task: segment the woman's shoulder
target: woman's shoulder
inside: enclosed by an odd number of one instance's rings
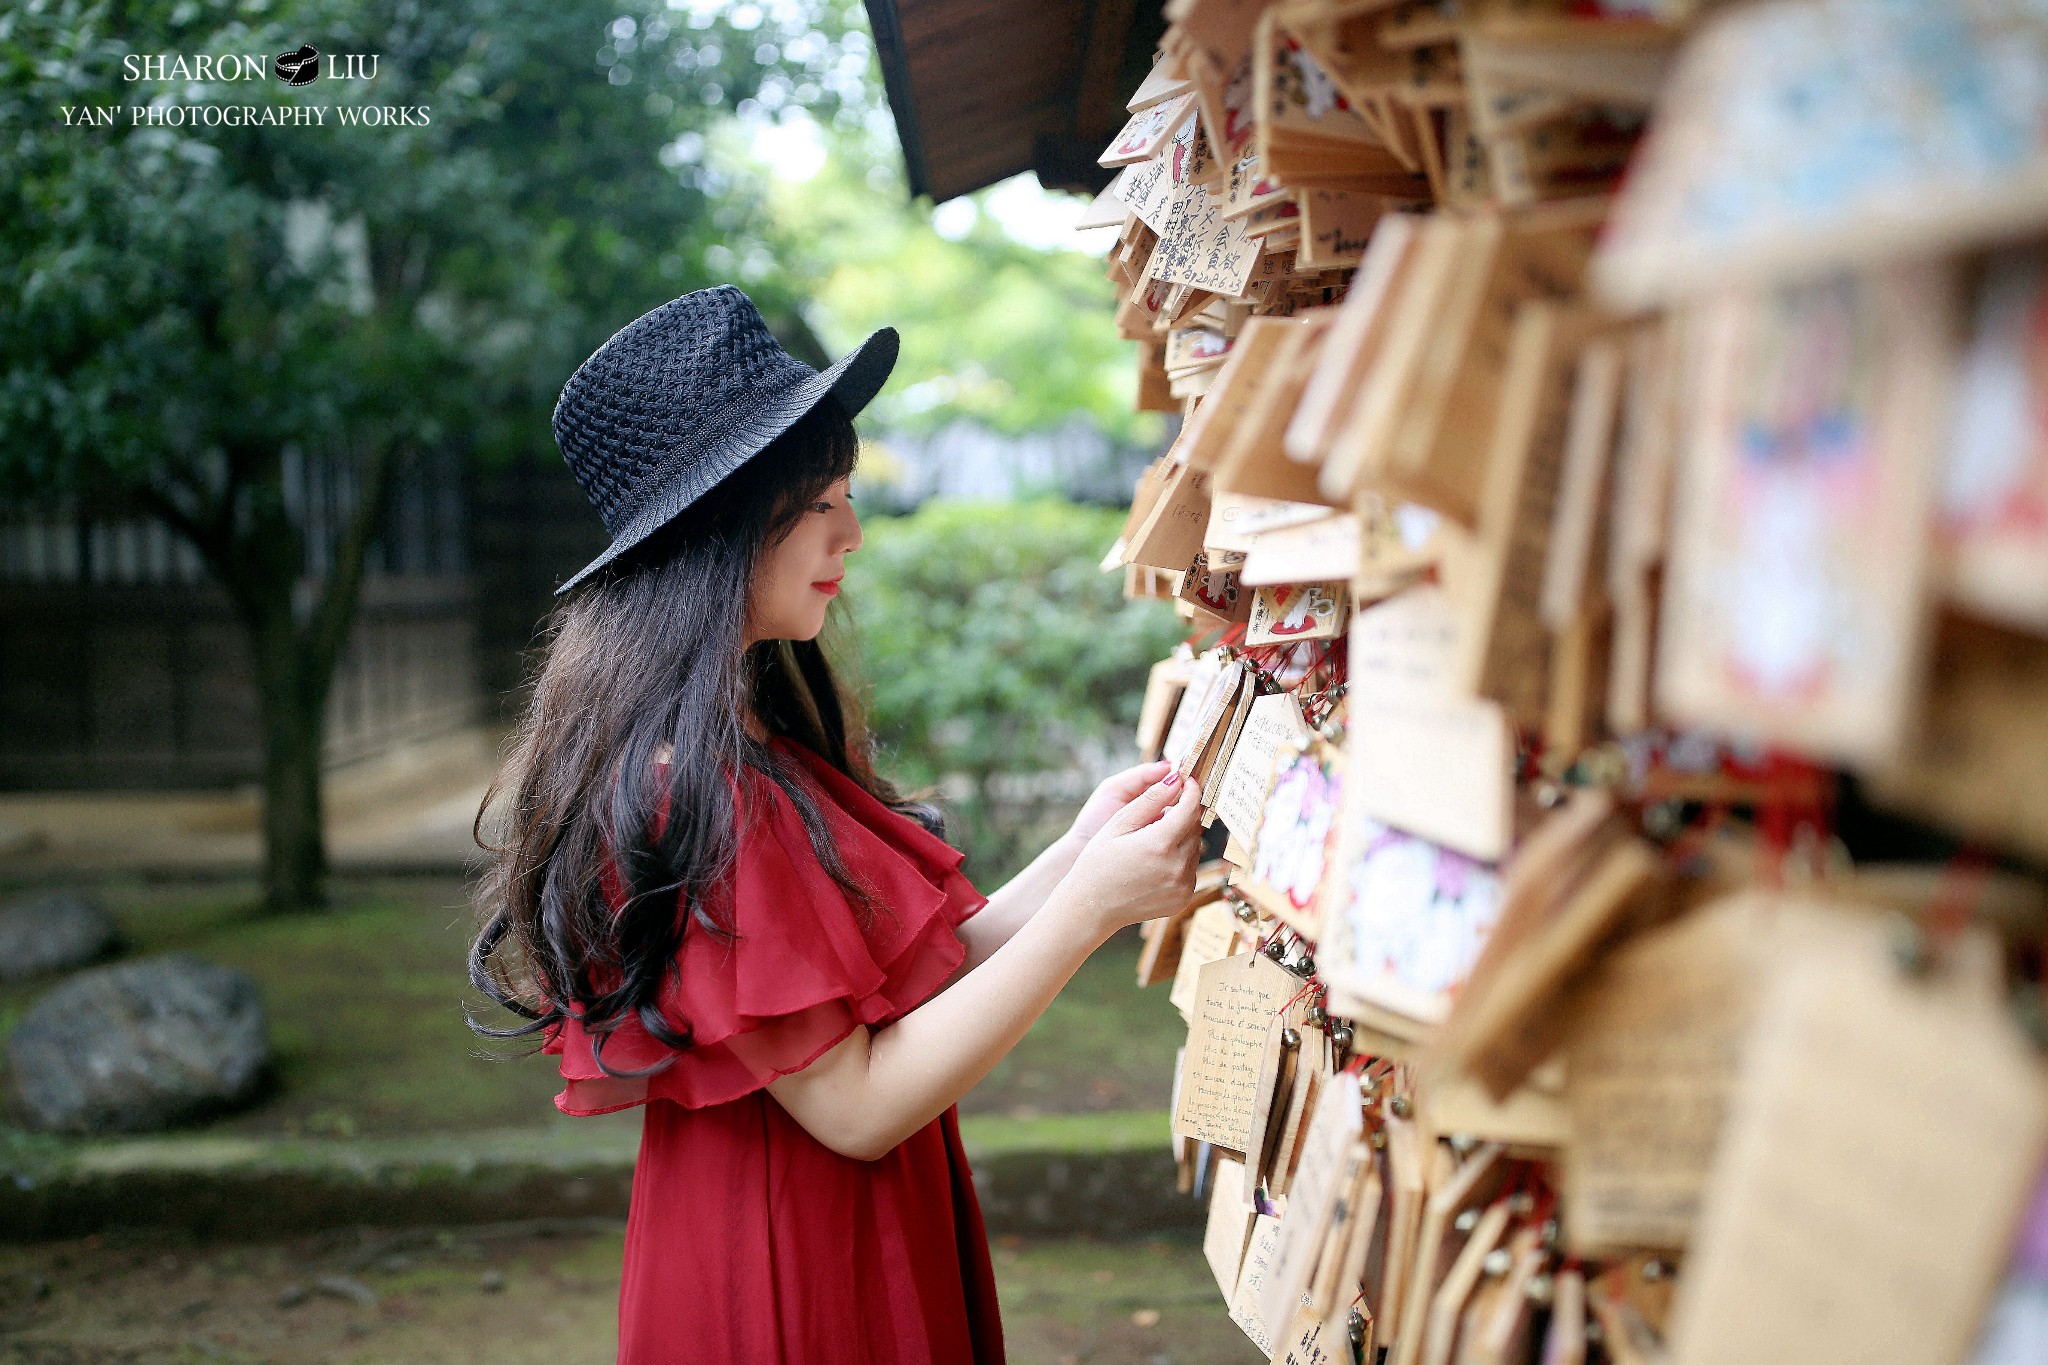
[[[760,800],[740,803],[738,857],[730,874],[729,932],[715,935],[689,925],[659,1002],[672,1027],[688,1027],[697,1045],[673,1058],[631,1020],[606,1042],[606,1056],[625,1070],[666,1064],[655,1076],[625,1081],[602,1074],[586,1037],[572,1022],[557,1045],[568,1086],[557,1102],[568,1113],[591,1113],[660,1096],[693,1106],[727,1101],[801,1066],[858,1024],[883,1024],[923,1001],[958,967],[965,954],[954,927],[985,902],[951,863],[902,848],[916,822],[898,816],[814,754],[808,760],[791,744],[779,746],[798,767],[842,862],[868,892],[878,913],[861,913],[822,863],[793,800],[765,773],[742,785]]]
[[[787,755],[817,793],[825,798],[842,827],[852,826],[873,839],[856,841],[871,852],[883,850],[908,860],[935,881],[957,874],[966,855],[910,816],[889,807],[849,775],[807,745],[782,734],[770,739],[771,750]]]

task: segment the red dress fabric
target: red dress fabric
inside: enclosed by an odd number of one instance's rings
[[[592,1058],[589,1037],[573,1019],[552,1030],[543,1050],[559,1055],[565,1086],[555,1103],[565,1114],[586,1115],[646,1104],[624,1249],[618,1359],[624,1365],[1001,1365],[1004,1352],[994,1281],[980,1212],[952,1107],[876,1162],[842,1157],[812,1137],[764,1089],[770,1080],[800,1069],[862,1025],[885,1026],[927,999],[965,959],[955,927],[987,902],[958,869],[964,854],[878,801],[808,748],[778,735],[770,745],[798,762],[849,870],[869,884],[880,911],[867,926],[819,862],[790,797],[761,774],[746,772],[731,907],[738,941],[729,944],[691,927],[663,1002],[669,1018],[692,1026],[697,1043],[652,1077],[622,1079],[605,1075]],[[607,1039],[604,1060],[616,1070],[642,1069],[669,1051],[633,1024]]]

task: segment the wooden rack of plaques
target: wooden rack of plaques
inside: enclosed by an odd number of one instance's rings
[[[1175,599],[1191,636],[1151,672],[1137,743],[1187,772],[1229,839],[1183,913],[1147,925],[1140,985],[1164,984],[1190,1025],[1172,1101],[1183,1187],[1208,1203],[1205,1250],[1232,1319],[1275,1362],[1949,1363],[2031,1361],[2048,1312],[2048,1098],[2040,866],[2048,863],[2048,31],[2019,0],[1796,0],[1721,6],[1674,0],[1172,0],[1159,57],[1103,163],[1121,168],[1089,220],[1122,228],[1109,262],[1122,333],[1138,344],[1141,406],[1184,414],[1176,442],[1143,476],[1106,567],[1132,595]],[[1852,864],[1832,825],[1847,780],[1860,799],[1954,837],[1954,857]]]

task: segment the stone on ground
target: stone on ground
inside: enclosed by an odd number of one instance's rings
[[[247,1100],[257,1090],[271,1053],[259,987],[248,975],[180,953],[81,973],[62,983],[34,1005],[7,1039],[15,1106],[27,1126],[44,1131],[82,1134],[133,1133],[168,1127]]]
[[[114,921],[98,899],[79,890],[62,889],[20,897],[0,905],[0,981],[16,980],[84,965],[112,951],[119,935]]]

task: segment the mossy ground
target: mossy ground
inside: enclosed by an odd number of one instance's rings
[[[126,938],[126,958],[181,950],[248,971],[261,983],[269,1012],[276,1060],[272,1082],[257,1104],[206,1126],[226,1134],[333,1138],[403,1136],[549,1124],[556,1116],[550,1099],[559,1087],[551,1057],[518,1055],[525,1043],[481,1040],[464,1024],[462,1001],[478,999],[467,989],[464,962],[473,923],[461,883],[452,878],[339,880],[330,910],[284,917],[260,914],[255,883],[186,884],[108,883],[102,890]],[[1141,993],[1131,984],[1137,938],[1127,931],[1094,955],[1025,1040],[962,1104],[963,1113],[1020,1117],[1166,1107],[1174,1058],[1185,1031],[1160,988]],[[0,987],[0,1037],[53,982],[47,979]],[[496,1051],[513,1059],[493,1062],[478,1054]]]
[[[206,1361],[287,1365],[592,1365],[614,1359],[617,1277],[623,1232],[615,1225],[552,1228],[480,1227],[387,1234],[353,1231],[278,1243],[219,1245],[155,1234],[0,1249],[0,1365],[170,1365]],[[1228,1320],[1199,1247],[1185,1240],[1124,1243],[1003,1239],[993,1248],[1009,1358],[1014,1364],[1248,1365],[1263,1358]],[[374,1296],[374,1302],[352,1300],[314,1287],[321,1276],[343,1276]]]

